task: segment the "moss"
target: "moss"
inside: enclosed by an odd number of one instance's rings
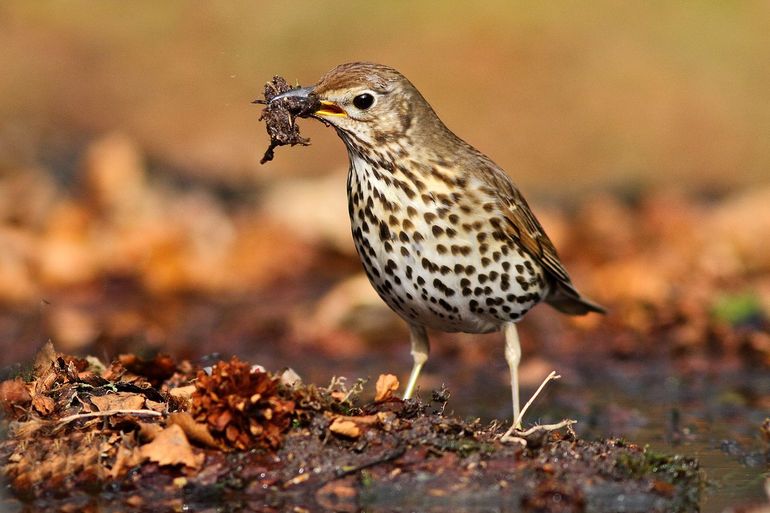
[[[757,295],[751,292],[737,294],[729,294],[723,295],[717,298],[712,308],[712,313],[714,317],[731,325],[736,326],[761,320],[764,316],[762,305]]]

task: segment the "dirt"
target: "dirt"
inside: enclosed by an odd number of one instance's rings
[[[106,366],[94,358],[84,359],[58,354],[49,345],[38,356],[32,374],[1,383],[8,438],[0,444],[1,472],[14,497],[3,504],[8,511],[122,511],[129,506],[139,511],[174,511],[183,506],[197,510],[227,503],[230,511],[379,510],[397,501],[400,508],[430,510],[471,506],[505,508],[512,511],[616,511],[622,504],[629,511],[688,511],[696,509],[704,480],[695,460],[676,456],[662,456],[616,438],[594,442],[578,439],[572,429],[544,432],[523,442],[502,442],[503,425],[446,416],[448,391],[435,391],[430,401],[402,401],[393,395],[399,384],[393,375],[378,380],[375,402],[360,402],[361,382],[349,386],[339,378],[325,388],[301,383],[292,371],[273,374],[235,359],[202,370],[185,361],[173,365],[167,355],[148,362],[127,354]]]
[[[263,164],[274,159],[274,149],[279,146],[290,145],[310,145],[310,139],[300,136],[299,128],[295,121],[296,117],[307,117],[317,110],[320,104],[317,98],[311,95],[307,97],[286,97],[273,101],[276,96],[292,90],[299,89],[299,87],[291,87],[283,77],[274,76],[272,80],[265,85],[264,92],[264,100],[255,100],[256,103],[265,105],[260,117],[260,121],[264,120],[270,140],[269,146],[259,163]]]

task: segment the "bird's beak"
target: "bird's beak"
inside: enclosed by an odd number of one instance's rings
[[[333,102],[319,99],[320,107],[313,112],[313,115],[318,116],[347,116],[345,110]],[[291,90],[273,97],[270,102],[283,98],[302,98],[306,99],[314,94],[314,87],[310,86]]]

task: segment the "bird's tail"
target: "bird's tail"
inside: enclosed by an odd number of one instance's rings
[[[591,312],[600,313],[606,313],[605,308],[589,299],[583,296],[570,284],[558,282],[549,295],[545,298],[545,302],[561,312],[571,315],[585,315]]]

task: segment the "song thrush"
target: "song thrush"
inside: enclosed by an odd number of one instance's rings
[[[347,180],[348,204],[354,242],[368,278],[382,299],[411,326],[411,351],[414,362],[404,396],[409,399],[430,351],[426,328],[450,332],[486,333],[502,329],[505,336],[505,356],[510,368],[514,419],[519,417],[518,367],[521,351],[515,323],[541,300],[570,316],[604,311],[602,307],[578,294],[554,247],[517,187],[499,166],[448,129],[413,84],[393,68],[373,63],[356,62],[341,65],[326,73],[315,86],[292,90],[273,98],[308,98],[316,106],[312,116],[334,127],[347,148],[350,164]]]

